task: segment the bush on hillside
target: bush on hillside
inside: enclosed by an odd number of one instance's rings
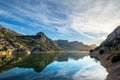
[[[116,62],[120,61],[120,52],[118,55],[114,56],[111,60],[112,63],[116,63]]]
[[[88,51],[91,53],[94,51],[92,50]]]
[[[104,54],[105,51],[102,49],[100,51],[99,49],[99,54],[102,54],[100,55]]]

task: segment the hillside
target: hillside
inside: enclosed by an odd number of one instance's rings
[[[120,78],[120,26],[118,26],[114,31],[107,36],[106,40],[101,43],[101,45],[94,50],[92,51],[94,52],[90,53],[91,57],[93,57],[100,60],[101,64],[106,68],[109,74],[108,73],[107,80],[119,80]]]
[[[88,50],[93,49],[97,46],[95,44],[91,45],[86,45],[81,42],[75,41],[70,42],[67,40],[56,40],[58,41],[54,41],[65,51],[90,51]]]
[[[36,53],[45,52],[49,52],[60,51],[61,50],[57,44],[46,36],[44,33],[40,32],[35,35],[23,35],[8,29],[7,29],[0,25],[0,54],[5,54],[6,52],[8,53],[12,53],[10,52],[15,53],[22,53],[20,52],[25,53]]]

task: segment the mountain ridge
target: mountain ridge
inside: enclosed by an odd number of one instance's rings
[[[21,34],[6,28],[4,28],[4,27],[0,25],[0,50],[1,54],[5,54],[5,52],[9,53],[9,52],[11,53],[12,52],[16,53],[15,52],[19,53],[17,52],[23,51],[20,53],[35,53],[44,52],[48,52],[61,51],[61,48],[52,40],[46,36],[43,32],[39,32],[35,35],[23,35]]]
[[[82,42],[75,41],[61,40],[56,40],[55,42],[65,51],[90,51],[88,50],[96,48],[96,45],[95,44],[89,45],[87,45]]]

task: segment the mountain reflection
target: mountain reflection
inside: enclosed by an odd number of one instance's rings
[[[39,72],[43,70],[47,65],[54,61],[54,60],[57,56],[59,54],[30,54],[29,56],[25,58],[20,62],[18,63],[18,67],[25,68],[32,68],[35,70],[33,71]]]
[[[11,56],[1,56],[0,61],[0,80],[103,80],[105,79],[107,74],[106,70],[102,67],[98,61],[97,62],[88,55],[88,52],[64,52],[60,53],[55,53],[47,54],[43,53],[39,54],[28,54],[30,55],[22,54],[15,54]]]
[[[39,72],[43,69],[49,64],[55,60],[58,54],[56,53],[49,54],[45,53],[44,54],[42,53],[40,54],[28,54],[30,55],[22,54],[15,54],[9,57],[5,56],[0,57],[0,72],[2,72],[15,67],[24,68],[32,68],[35,70],[33,71]]]
[[[68,61],[69,58],[74,58],[72,59],[78,60],[78,59],[83,57],[89,54],[85,54],[85,52],[80,54],[78,53],[80,52],[63,52],[61,53],[53,53],[49,54],[45,53],[37,54],[28,54],[30,55],[22,54],[16,54],[12,55],[9,57],[5,56],[1,56],[0,59],[0,72],[2,72],[10,69],[15,67],[24,68],[33,68],[35,72],[39,72],[43,70],[46,66],[56,60],[57,61],[61,61],[59,62],[64,61]]]
[[[86,52],[84,51],[80,51],[82,52],[78,51],[79,52],[76,51],[72,52],[72,51],[68,52],[64,52],[59,55],[57,59],[57,61],[68,61],[69,58],[71,58],[75,60],[78,60],[79,58],[83,58],[83,57],[88,55],[88,54],[87,50]]]

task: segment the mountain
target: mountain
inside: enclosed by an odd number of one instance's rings
[[[106,40],[102,42],[100,46],[95,49],[96,50],[91,51],[90,55],[92,56],[90,57],[93,57],[99,60],[100,60],[101,64],[106,68],[109,74],[108,75],[106,80],[119,80],[120,78],[120,26],[118,26],[114,31],[107,36]]]
[[[67,40],[56,40],[58,41],[54,41],[65,51],[90,51],[88,50],[93,49],[97,46],[95,44],[91,45],[86,45],[81,42],[75,41],[70,42]]]
[[[120,47],[120,46],[118,46],[120,43],[120,26],[118,26],[112,33],[108,35],[107,39],[101,44],[101,46],[112,47],[116,47],[116,46]]]
[[[13,31],[9,29],[5,28],[4,27],[0,25],[0,54],[6,54],[7,51],[8,55],[10,53],[35,53],[46,52],[50,52],[59,51],[61,50],[59,46],[56,44],[58,43],[56,43],[45,35],[43,32],[39,32],[35,35],[23,35]]]

